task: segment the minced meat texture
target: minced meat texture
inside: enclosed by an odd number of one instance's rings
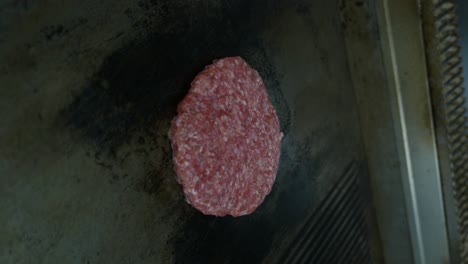
[[[176,173],[179,181],[182,185],[187,201],[202,213],[209,215],[223,216],[227,215],[238,216],[250,214],[260,205],[271,190],[278,170],[282,134],[276,112],[270,100],[264,84],[258,72],[253,69],[240,57],[228,57],[214,62],[196,76],[187,95],[178,105],[178,114],[173,120],[170,132]]]

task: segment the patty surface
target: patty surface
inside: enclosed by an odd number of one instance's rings
[[[170,134],[176,173],[188,202],[204,214],[220,216],[230,215],[239,216],[250,214],[260,205],[271,190],[278,170],[282,135],[276,112],[270,100],[262,79],[256,70],[252,69],[241,57],[228,57],[214,62],[196,76],[187,95],[178,105],[178,115],[173,119]]]

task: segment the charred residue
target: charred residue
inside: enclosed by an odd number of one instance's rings
[[[140,8],[149,10],[143,20],[132,15],[130,8],[124,12],[132,21],[135,28],[146,32],[109,55],[87,84],[65,109],[61,112],[60,121],[64,128],[73,132],[79,142],[84,142],[112,163],[121,163],[125,156],[118,150],[130,148],[131,153],[125,155],[144,159],[145,174],[134,180],[136,190],[153,195],[158,204],[166,203],[171,213],[179,215],[181,219],[188,218],[182,224],[175,226],[175,232],[168,241],[178,262],[191,261],[219,260],[222,256],[234,256],[239,253],[239,260],[249,261],[262,259],[268,254],[274,234],[286,223],[274,220],[270,215],[272,211],[285,221],[290,221],[280,216],[289,206],[280,201],[275,205],[275,198],[271,195],[255,215],[234,219],[230,217],[222,218],[209,217],[197,212],[183,201],[181,188],[175,181],[170,144],[167,134],[178,103],[186,94],[195,75],[215,59],[231,56],[241,56],[262,75],[280,120],[282,133],[287,134],[290,126],[290,111],[280,89],[280,78],[267,53],[268,48],[261,38],[261,17],[253,10],[251,1],[231,2],[203,1],[198,4],[176,1],[140,2]],[[132,171],[120,171],[109,181],[113,183],[127,175],[131,179],[135,177]],[[245,250],[245,246],[252,247],[251,251]],[[287,218],[297,222],[299,218]],[[297,189],[303,183],[297,182]]]
[[[67,127],[78,132],[84,140],[93,145],[100,151],[112,151],[128,141],[136,131],[143,131],[150,134],[158,133],[167,134],[171,120],[176,114],[177,103],[185,96],[195,75],[214,59],[230,56],[240,55],[259,71],[265,80],[273,101],[281,118],[282,130],[286,130],[289,123],[289,110],[282,97],[276,72],[264,51],[261,40],[255,32],[257,21],[247,19],[242,23],[235,23],[235,17],[249,8],[239,4],[233,8],[226,4],[222,7],[215,6],[199,9],[196,16],[183,9],[177,10],[176,2],[168,4],[172,12],[149,12],[147,19],[159,22],[157,28],[145,27],[152,30],[140,39],[137,39],[108,56],[90,81],[63,111],[61,117]]]
[[[87,23],[89,21],[85,18],[81,17],[72,20],[65,24],[61,24],[53,25],[46,26],[41,29],[41,33],[43,34],[47,41],[58,39],[65,36],[77,28]]]

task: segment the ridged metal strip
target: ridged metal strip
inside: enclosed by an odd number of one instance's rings
[[[456,255],[452,249],[452,263],[468,263],[468,187],[468,159],[466,113],[461,62],[456,9],[455,0],[440,0],[436,1],[428,0],[422,2],[425,27],[426,50],[431,83],[431,92],[434,108],[436,114],[435,125],[438,132],[438,145],[440,156],[449,160],[445,163],[442,159],[441,168],[442,176],[446,186],[446,192],[451,190],[452,199],[446,197],[446,205],[448,212],[448,224],[458,224],[458,234],[451,232],[451,241],[460,241],[452,247],[458,248]],[[450,212],[455,212],[458,218],[450,222]]]
[[[279,263],[370,263],[370,259],[367,230],[367,224],[365,216],[365,208],[366,204],[363,199],[358,180],[359,168],[353,161],[348,167],[343,175],[317,209],[310,215],[296,235],[285,252]]]

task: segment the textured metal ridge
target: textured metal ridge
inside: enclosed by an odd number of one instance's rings
[[[431,94],[435,118],[435,124],[442,179],[444,186],[447,220],[450,230],[450,225],[458,226],[458,230],[453,230],[450,234],[452,263],[468,263],[468,159],[467,136],[465,104],[460,52],[456,11],[456,5],[454,0],[440,0],[436,1],[422,0],[425,41],[427,49],[426,53],[428,62],[429,75]]]
[[[344,174],[315,211],[310,214],[285,252],[280,263],[370,263],[367,228],[365,214],[365,205],[360,188],[357,175],[359,170],[357,165],[354,162],[349,165]]]

